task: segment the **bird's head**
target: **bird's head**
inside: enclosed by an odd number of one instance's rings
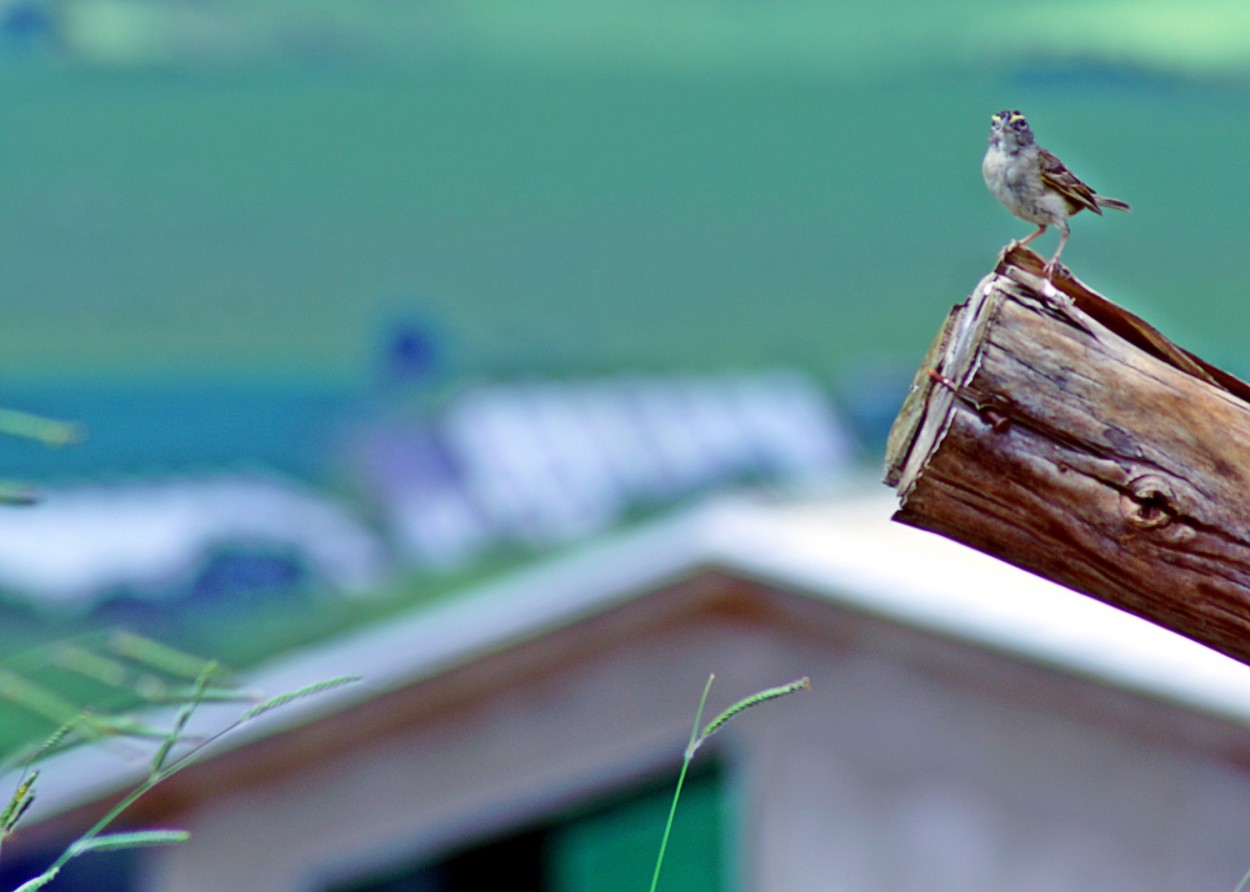
[[[993,114],[991,118],[990,139],[991,146],[996,144],[1008,149],[1029,145],[1035,141],[1030,127],[1024,115],[1017,110],[1005,110]]]

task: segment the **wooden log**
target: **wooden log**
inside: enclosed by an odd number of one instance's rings
[[[967,301],[954,308],[925,359],[889,437],[885,481],[897,489],[901,505],[893,519],[946,536],[1195,639],[1242,662],[1250,663],[1250,386],[1174,345],[1149,325],[1064,274],[1053,284],[1041,277],[1041,259],[1026,249],[1011,247]]]

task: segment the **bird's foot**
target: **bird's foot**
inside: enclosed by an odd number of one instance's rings
[[[1060,290],[1056,285],[1056,275],[1061,271],[1066,276],[1068,271],[1054,260],[1043,265],[1043,287],[1040,292],[1047,298],[1062,306],[1071,306],[1075,303],[1074,298]]]

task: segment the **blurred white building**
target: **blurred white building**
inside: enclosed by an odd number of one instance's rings
[[[221,475],[50,488],[35,506],[0,511],[0,590],[44,603],[86,609],[121,591],[132,597],[162,599],[191,593],[214,561],[228,560],[230,555],[263,555],[290,566],[278,581],[297,579],[314,586],[357,594],[377,585],[389,567],[381,539],[340,504],[304,486],[270,475]]]
[[[700,750],[665,873],[668,888],[778,892],[1002,891],[1167,892],[1233,888],[1250,865],[1245,819],[1250,801],[1250,668],[1173,634],[942,539],[887,522],[892,498],[838,504],[723,500],[690,511],[263,667],[248,682],[273,694],[346,673],[363,674],[364,683],[300,701],[244,729],[202,763],[152,792],[138,823],[190,829],[191,842],[107,865],[119,889],[152,892],[246,889],[258,892],[494,889],[605,892],[646,886],[701,687],[716,672],[710,711],[770,685],[810,675],[813,690],[745,712]],[[43,822],[5,844],[14,859],[83,829],[108,798],[146,775],[145,752],[129,760],[87,748],[45,764],[32,817]],[[238,706],[200,714],[205,730],[233,719]]]
[[[328,432],[353,414],[337,402],[326,408],[324,452],[343,445],[372,526],[340,500],[286,476],[219,472],[49,487],[36,507],[0,510],[0,595],[83,608],[125,599],[155,602],[248,589],[277,593],[302,587],[358,594],[378,585],[387,574],[407,567],[436,571],[462,567],[497,549],[539,552],[607,531],[621,522],[712,491],[749,483],[791,490],[842,478],[854,468],[854,444],[826,396],[808,376],[787,369],[753,374],[639,376],[476,385],[408,422],[359,422],[337,443]],[[261,425],[273,407],[261,398],[246,417]],[[288,425],[287,436],[296,438],[301,425]],[[314,415],[320,403],[299,410]]]
[[[373,428],[359,437],[354,450],[356,469],[383,510],[402,554],[415,564],[455,566],[498,544],[553,545],[603,531],[632,513],[670,504],[694,494],[746,482],[802,487],[845,475],[853,466],[854,450],[849,434],[824,394],[807,375],[787,369],[760,373],[693,376],[633,376],[478,385],[454,397],[436,417],[418,424]]]

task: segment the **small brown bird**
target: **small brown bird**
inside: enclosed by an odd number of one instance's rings
[[[1086,208],[1100,215],[1103,207],[1127,212],[1131,207],[1123,201],[1101,196],[1069,170],[1059,158],[1037,144],[1027,121],[1019,111],[1005,110],[992,115],[988,147],[982,163],[982,173],[989,191],[1018,218],[1038,225],[1038,229],[1018,244],[1026,245],[1041,235],[1052,225],[1060,230],[1060,237],[1057,249],[1044,268],[1047,278],[1052,278],[1069,236],[1068,218]]]

